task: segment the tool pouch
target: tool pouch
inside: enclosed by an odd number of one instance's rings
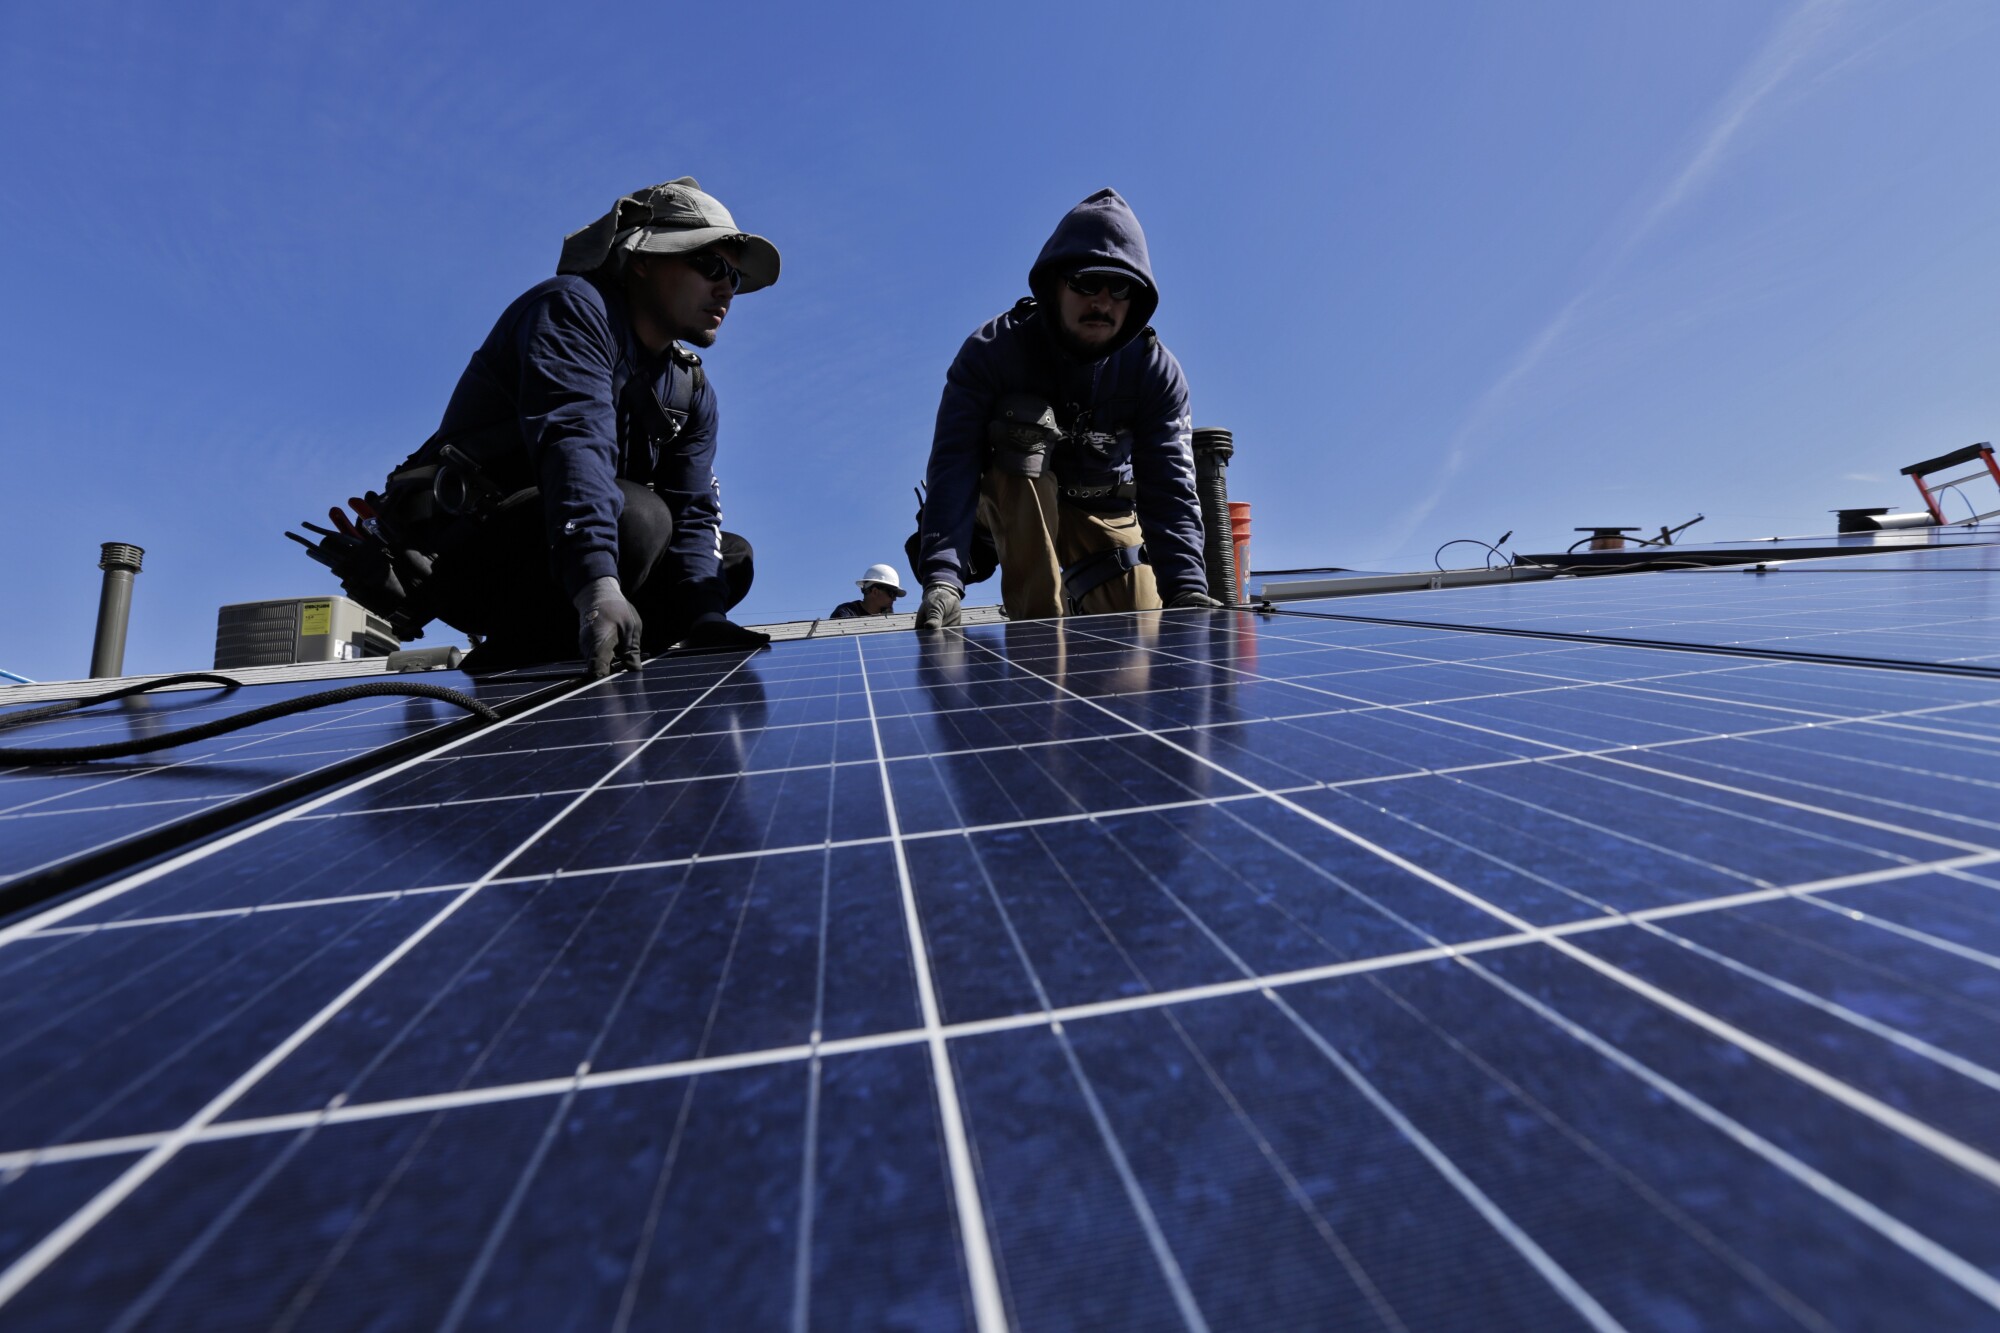
[[[1043,476],[1047,468],[1050,451],[1064,439],[1053,409],[1047,401],[1029,393],[1013,392],[1001,396],[996,405],[994,418],[988,423],[987,434],[993,466],[1009,474],[1033,478]]]

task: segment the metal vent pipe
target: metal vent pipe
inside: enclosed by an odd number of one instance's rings
[[[91,679],[122,676],[133,583],[141,568],[144,550],[129,543],[109,542],[102,544],[99,567],[104,571],[90,669]]]
[[[1204,558],[1210,595],[1226,604],[1237,604],[1240,595],[1232,525],[1228,499],[1226,470],[1233,453],[1233,434],[1226,428],[1204,427],[1192,431],[1197,494],[1204,525]]]

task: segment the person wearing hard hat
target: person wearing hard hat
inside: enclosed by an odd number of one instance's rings
[[[833,609],[828,618],[838,619],[891,614],[896,600],[905,595],[895,570],[887,564],[876,564],[870,566],[855,583],[862,594],[860,598],[841,603]]]
[[[925,499],[912,559],[922,595],[915,626],[920,632],[958,624],[964,584],[978,576],[975,544],[983,528],[997,549],[1002,602],[1010,619],[1162,608],[1212,608],[1202,555],[1203,525],[1195,488],[1188,390],[1181,366],[1147,324],[1160,302],[1142,229],[1125,199],[1105,188],[1084,199],[1061,220],[1029,271],[1030,296],[967,337],[948,371],[927,468]]]
[[[539,282],[507,307],[462,374],[436,433],[363,506],[363,529],[390,551],[394,572],[385,580],[333,566],[365,605],[392,601],[406,626],[436,617],[482,640],[467,669],[490,669],[583,656],[594,675],[638,667],[642,653],[683,647],[751,649],[769,640],[727,618],[753,577],[749,543],[721,529],[721,501],[713,467],[717,445],[717,397],[694,351],[714,344],[736,296],[771,286],[779,277],[780,255],[768,239],[742,231],[721,203],[685,177],[626,194],[595,222],[565,238],[555,277]]]

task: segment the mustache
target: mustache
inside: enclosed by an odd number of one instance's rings
[[[1085,323],[1110,324],[1114,322],[1108,313],[1089,312],[1080,316],[1079,322]]]

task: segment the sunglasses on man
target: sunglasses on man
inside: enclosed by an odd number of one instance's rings
[[[739,291],[743,280],[743,273],[723,257],[712,251],[703,250],[684,254],[679,257],[699,275],[710,282],[727,280],[732,293]]]
[[[1078,294],[1088,298],[1103,292],[1115,301],[1128,300],[1132,295],[1134,283],[1130,277],[1100,272],[1070,274],[1064,280],[1067,287]]]

